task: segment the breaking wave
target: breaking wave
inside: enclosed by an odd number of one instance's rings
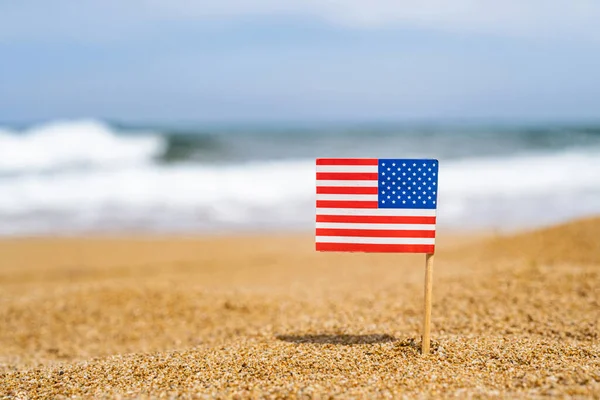
[[[99,121],[91,120],[87,121],[75,121],[55,122],[33,127],[20,132],[0,128],[0,173],[9,173],[40,171],[73,168],[140,164],[151,162],[153,158],[161,155],[165,150],[166,145],[163,137],[158,134],[150,132],[141,132],[134,135],[121,135],[108,125]]]

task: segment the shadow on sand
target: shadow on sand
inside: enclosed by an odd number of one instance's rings
[[[301,343],[322,344],[351,345],[372,344],[396,341],[397,339],[392,336],[385,334],[357,335],[333,334],[314,334],[312,335],[278,335],[277,339],[288,342],[303,344]]]

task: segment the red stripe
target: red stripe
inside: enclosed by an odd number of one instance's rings
[[[354,208],[367,209],[365,208],[374,209],[378,208],[378,201],[346,201],[324,200],[316,200],[316,208]]]
[[[355,237],[383,237],[406,238],[435,238],[435,231],[429,230],[388,230],[366,229],[339,229],[317,228],[316,231],[316,236],[332,236]]]
[[[316,222],[345,223],[370,223],[393,224],[436,224],[436,217],[405,216],[362,216],[340,215],[316,215]]]
[[[342,187],[344,186],[337,187],[321,186],[317,186],[316,194],[370,194],[374,195],[378,194],[378,187]]]
[[[361,244],[339,243],[316,243],[316,251],[333,252],[356,252],[379,253],[426,253],[433,254],[435,250],[435,245],[405,245],[383,244]]]
[[[316,180],[378,180],[378,173],[358,172],[316,172]]]
[[[358,165],[378,165],[378,159],[363,159],[359,158],[355,159],[335,158],[321,158],[316,160],[316,165],[353,165],[351,166]]]

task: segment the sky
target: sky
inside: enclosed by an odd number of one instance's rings
[[[600,119],[600,3],[596,0],[479,0],[222,0],[218,1],[153,0],[0,0],[0,122],[17,122],[77,118],[102,118],[133,122],[226,121],[321,121],[442,119],[549,120]]]

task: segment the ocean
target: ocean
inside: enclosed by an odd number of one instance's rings
[[[176,233],[193,234],[285,230],[310,231],[314,226],[315,196],[315,157],[437,158],[440,162],[438,224],[441,229],[466,230],[510,230],[527,228],[600,213],[600,125],[566,124],[452,124],[448,123],[380,124],[305,124],[206,126],[130,126],[97,120],[64,120],[19,127],[9,126],[0,127],[0,235],[10,236],[112,233]]]

